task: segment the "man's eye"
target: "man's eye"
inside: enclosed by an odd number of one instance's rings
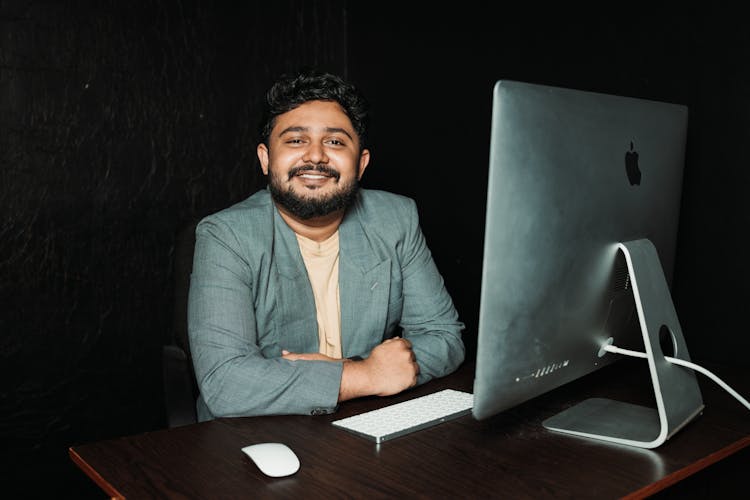
[[[293,138],[286,141],[287,144],[300,144],[304,141],[301,139],[297,138]]]
[[[344,145],[344,142],[338,139],[331,139],[327,142],[329,142],[329,144],[339,146]]]

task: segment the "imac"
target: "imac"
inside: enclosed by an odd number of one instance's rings
[[[688,361],[689,355],[670,293],[678,222],[687,127],[687,108],[682,105],[500,79],[494,88],[481,295],[472,415],[482,420],[601,368],[620,358],[606,349],[611,344],[641,352],[647,360],[657,408],[650,408],[604,399],[588,399],[543,422],[548,430],[644,448],[657,448],[704,409],[694,372],[665,360],[669,355]],[[671,345],[674,353],[665,354],[662,345]]]

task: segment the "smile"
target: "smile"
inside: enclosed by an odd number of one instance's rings
[[[332,175],[324,174],[320,173],[304,172],[305,173],[296,174],[300,177],[311,179],[323,179],[333,177]]]
[[[290,180],[295,176],[307,181],[315,181],[319,182],[329,178],[334,178],[337,182],[340,177],[339,172],[327,165],[302,165],[304,166],[293,167],[288,173],[288,179]]]

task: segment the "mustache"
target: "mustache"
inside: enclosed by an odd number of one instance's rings
[[[334,178],[338,181],[340,178],[340,173],[336,170],[324,164],[308,164],[294,167],[288,172],[288,180],[290,180],[294,177],[304,172],[315,171]]]

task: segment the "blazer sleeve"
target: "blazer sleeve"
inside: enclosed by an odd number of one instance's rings
[[[282,359],[277,353],[263,353],[258,346],[258,335],[254,308],[256,293],[267,293],[255,283],[258,275],[251,258],[229,224],[217,217],[211,215],[196,227],[196,241],[188,304],[188,328],[191,352],[202,401],[214,417],[284,414],[317,414],[333,412],[337,404],[342,370],[342,363],[321,361],[290,361]]]
[[[456,370],[465,358],[465,349],[462,339],[462,332],[465,327],[461,321],[432,256],[420,227],[416,205],[413,200],[408,200],[406,208],[407,214],[402,220],[407,221],[400,258],[402,275],[403,309],[400,325],[403,330],[403,334],[412,344],[415,355],[420,368],[418,383],[423,383],[433,378],[446,375]]]

